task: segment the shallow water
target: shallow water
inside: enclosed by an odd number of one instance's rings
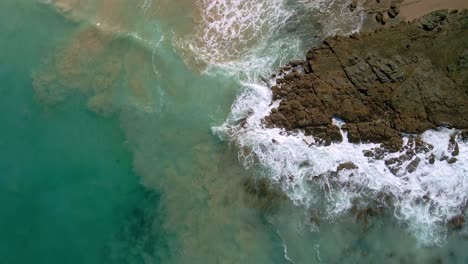
[[[321,216],[327,208],[321,188],[311,187],[318,200],[314,209],[295,204],[279,188],[268,181],[269,169],[256,165],[246,169],[238,158],[238,148],[213,135],[211,128],[222,124],[231,111],[231,103],[248,88],[244,85],[272,72],[274,68],[290,59],[300,58],[309,46],[318,43],[324,36],[335,32],[347,33],[359,28],[360,17],[344,13],[339,1],[185,1],[63,0],[50,1],[4,0],[0,3],[0,61],[2,121],[0,195],[0,256],[8,263],[372,263],[379,261],[393,263],[468,262],[468,236],[466,230],[448,232],[440,245],[421,246],[405,224],[396,220],[390,208],[369,219],[348,213],[332,218]],[[244,19],[255,12],[259,17]]]

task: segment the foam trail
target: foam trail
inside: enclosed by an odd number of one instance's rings
[[[321,245],[317,244],[315,246],[314,244],[315,251],[316,249],[316,254],[317,260],[320,264],[322,261],[320,257],[320,246]]]
[[[145,10],[145,11],[149,9],[152,4],[152,0],[145,0],[141,7],[141,8]]]
[[[278,229],[276,230],[279,237],[280,237],[282,241],[283,251],[284,249],[283,253],[284,253],[283,255],[287,262],[290,263],[295,264],[295,263],[288,255],[287,246],[283,239],[279,230]]]

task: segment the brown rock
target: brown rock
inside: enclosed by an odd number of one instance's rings
[[[332,143],[342,142],[343,140],[341,133],[341,132],[338,127],[333,125],[328,125],[330,126],[316,126],[308,127],[304,129],[305,135],[313,135],[316,140],[318,141],[318,145],[323,145],[328,146]]]
[[[350,4],[349,3],[349,8],[351,12],[355,12],[354,11],[357,7],[357,0],[352,0]]]
[[[459,136],[460,137],[462,141],[467,142],[468,140],[468,130],[465,130],[461,132]]]
[[[278,80],[279,85],[272,87],[273,98],[281,101],[279,107],[264,120],[268,126],[284,127],[288,130],[303,130],[319,139],[319,143],[325,145],[341,141],[341,134],[338,128],[332,125],[332,117],[339,117],[347,123],[341,128],[346,131],[349,142],[356,143],[365,142],[382,143],[384,148],[396,152],[402,148],[402,133],[420,134],[426,130],[441,126],[468,129],[468,99],[466,95],[468,84],[468,42],[459,40],[468,38],[468,12],[453,14],[443,11],[430,14],[413,23],[401,23],[395,26],[385,28],[373,34],[360,34],[358,38],[336,36],[327,38],[321,46],[311,49],[302,65],[306,65],[309,69],[307,74],[291,73],[284,78]],[[416,143],[416,152],[429,153],[433,146]],[[462,140],[468,140],[468,132],[463,132],[458,137]],[[449,152],[454,156],[458,155],[456,143]],[[391,5],[390,10],[397,13],[398,5]],[[383,158],[382,154],[373,153],[374,158]],[[377,13],[376,18],[383,19],[384,13]],[[289,68],[298,63],[291,62]]]
[[[375,17],[376,21],[382,24],[384,24],[387,22],[384,20],[384,16],[382,12],[377,12]]]
[[[358,169],[358,166],[356,165],[352,162],[344,162],[346,163],[342,163],[338,165],[337,170],[338,172],[344,170],[351,170]]]
[[[449,164],[453,164],[457,162],[457,158],[451,157],[453,158],[448,159],[447,162]]]
[[[456,141],[456,134],[452,134],[449,140],[448,151],[452,153],[450,154],[453,156],[458,156],[459,154],[459,146],[457,142]]]
[[[465,223],[465,219],[463,215],[460,214],[450,219],[448,223],[449,226],[455,229],[461,229]]]
[[[406,171],[410,173],[414,172],[417,168],[420,162],[420,158],[416,157],[406,168]]]
[[[395,8],[396,9],[392,9],[388,10],[388,12],[387,13],[389,17],[393,19],[393,18],[397,17],[398,13],[399,15],[399,10]]]

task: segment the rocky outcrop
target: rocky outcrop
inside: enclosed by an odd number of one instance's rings
[[[343,140],[339,128],[332,123],[332,117],[343,119],[346,124],[342,127],[347,133],[348,140],[353,143],[366,142],[382,143],[390,151],[400,150],[402,146],[402,133],[421,133],[428,129],[445,126],[463,129],[468,128],[468,10],[458,12],[436,11],[410,23],[403,22],[399,24],[379,29],[371,33],[354,34],[348,37],[340,36],[327,38],[321,46],[313,48],[308,52],[306,60],[292,63],[281,70],[277,77],[277,83],[272,89],[274,100],[281,100],[280,104],[264,120],[268,127],[282,127],[289,131],[302,130],[305,134],[314,136],[320,144],[326,145]],[[456,145],[451,152],[456,155]],[[415,160],[413,167],[418,165]],[[412,167],[406,169],[411,172]]]
[[[397,23],[402,20],[399,15],[400,13],[400,6],[404,0],[361,0],[362,9],[363,15],[364,13],[363,29],[367,30],[374,29],[383,25],[392,25]],[[355,12],[356,8],[352,10],[352,5],[350,5],[350,11]]]

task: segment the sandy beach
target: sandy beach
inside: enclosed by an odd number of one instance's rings
[[[426,14],[432,11],[442,9],[457,10],[464,9],[468,8],[468,0],[404,0],[400,7],[400,15],[404,20],[409,21],[413,20]]]

